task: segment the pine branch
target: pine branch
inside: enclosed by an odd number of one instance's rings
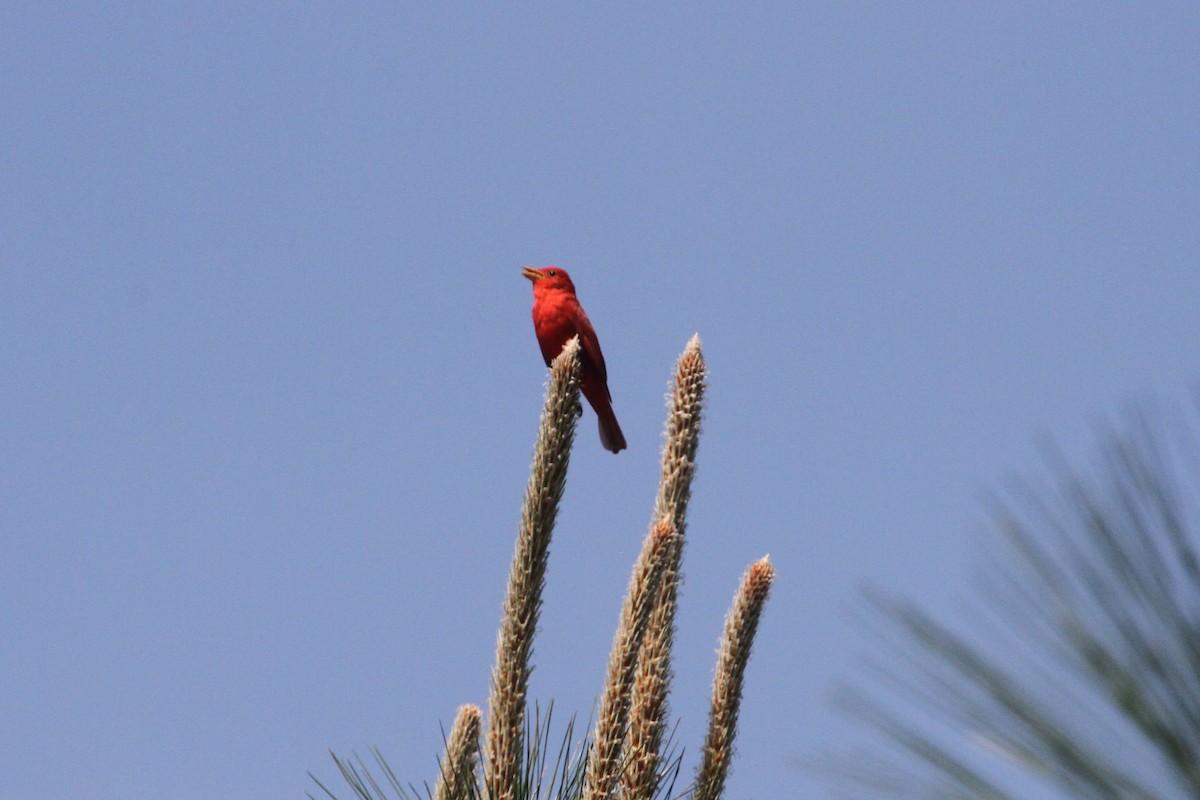
[[[481,726],[481,711],[477,706],[468,704],[459,708],[447,743],[434,796],[435,800],[470,800],[474,795],[475,770],[479,749],[479,738]]]
[[[489,800],[513,800],[521,767],[523,725],[533,641],[539,617],[551,536],[560,500],[563,495],[579,405],[580,351],[578,338],[571,339],[553,363],[529,481],[505,600],[490,694],[484,770],[485,791]]]
[[[621,750],[627,727],[635,671],[654,600],[670,557],[677,548],[677,535],[670,521],[661,520],[650,529],[632,576],[610,658],[607,679],[590,755],[584,794],[585,800],[607,800],[613,793],[620,775]]]
[[[677,362],[669,399],[661,473],[653,520],[670,520],[677,533],[657,595],[638,662],[629,728],[624,748],[626,756],[621,795],[627,800],[649,800],[654,794],[660,770],[661,754],[667,726],[667,699],[671,677],[670,655],[673,643],[676,605],[681,574],[680,569],[686,524],[686,515],[695,469],[707,372],[698,335],[694,335]]]
[[[717,800],[721,797],[734,751],[733,746],[746,668],[762,611],[774,578],[774,568],[765,557],[749,567],[743,578],[726,621],[715,674],[708,730],[695,786],[694,800]]]

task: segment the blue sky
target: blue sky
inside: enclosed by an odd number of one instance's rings
[[[615,457],[599,448],[590,411],[583,419],[552,554],[531,697],[586,718],[597,694],[628,574],[647,525],[655,487],[666,379],[687,338],[699,331],[711,370],[711,390],[685,557],[673,704],[689,757],[699,748],[721,620],[744,567],[769,552],[779,572],[749,671],[730,797],[824,796],[824,786],[794,762],[855,737],[826,701],[833,682],[854,675],[864,645],[854,618],[860,586],[872,583],[916,598],[952,618],[980,561],[981,493],[1036,466],[1038,433],[1085,454],[1093,425],[1126,402],[1182,397],[1195,380],[1200,323],[1200,8],[1193,4],[566,5],[68,4],[11,3],[0,14],[0,160],[7,189],[0,198],[0,538],[0,795],[5,797],[294,798],[335,773],[326,753],[379,746],[406,780],[432,779],[442,734],[460,702],[485,703],[501,600],[546,375],[534,340],[522,263],[568,267],[605,349],[615,407],[631,447]]]

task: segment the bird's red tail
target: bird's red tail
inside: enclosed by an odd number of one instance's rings
[[[627,447],[626,441],[611,406],[596,409],[597,413],[600,439],[603,447],[613,453],[617,453]]]

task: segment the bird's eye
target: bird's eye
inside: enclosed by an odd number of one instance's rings
[[[557,270],[548,270],[546,274],[551,277],[556,277],[558,274]]]

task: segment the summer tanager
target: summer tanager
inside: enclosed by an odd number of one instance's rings
[[[581,348],[581,391],[598,416],[600,441],[605,448],[614,453],[626,448],[626,442],[611,406],[611,395],[608,389],[606,367],[597,336],[586,314],[577,299],[574,286],[567,272],[559,267],[551,266],[540,269],[523,267],[522,275],[533,282],[533,301],[532,316],[535,332],[547,367],[572,337],[579,336]]]

